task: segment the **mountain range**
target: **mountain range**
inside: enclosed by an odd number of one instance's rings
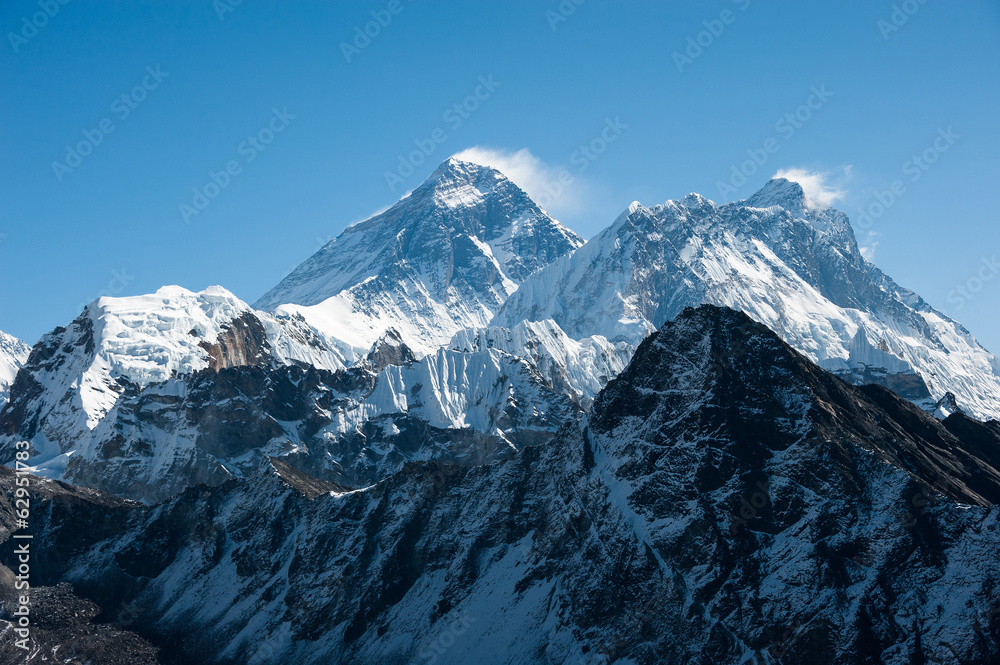
[[[194,292],[172,285],[146,296],[100,299],[30,348],[0,334],[0,392],[9,377],[9,400],[0,394],[0,462],[10,465],[28,441],[34,486],[32,534],[50,545],[34,570],[39,604],[64,620],[38,624],[34,648],[97,662],[172,663],[596,663],[991,663],[1000,658],[1000,570],[996,505],[1000,489],[1000,364],[967,330],[885,275],[861,254],[847,215],[809,199],[799,184],[778,177],[748,199],[719,205],[696,194],[650,207],[634,202],[605,230],[585,243],[494,168],[449,158],[424,183],[387,210],[346,229],[251,306],[220,286]],[[0,542],[16,531],[13,472],[0,472]],[[11,600],[8,547],[0,557],[0,600]]]
[[[66,605],[94,603],[113,621],[106,637],[96,635],[100,622],[83,614],[71,624],[81,634],[95,635],[87,648],[110,659],[124,644],[159,645],[158,663],[369,663],[373,662],[510,663],[995,663],[1000,626],[996,616],[1000,570],[996,501],[1000,498],[1000,424],[983,424],[959,413],[941,421],[878,385],[855,387],[822,370],[745,314],[707,305],[685,311],[640,344],[630,365],[599,394],[587,416],[563,426],[548,444],[524,448],[511,458],[487,466],[414,461],[371,487],[357,491],[308,476],[276,458],[265,461],[243,480],[190,488],[155,507],[40,479],[34,533],[49,545],[39,578]],[[38,632],[38,645],[74,657],[81,652],[55,628]],[[2,528],[13,530],[12,514],[0,511]],[[0,482],[11,492],[14,474],[6,471]]]
[[[512,295],[490,325],[507,328],[521,321],[553,321],[574,339],[598,336],[635,346],[653,330],[689,306],[708,303],[739,309],[764,324],[821,366],[854,383],[880,383],[931,410],[950,392],[962,409],[979,418],[1000,417],[1000,363],[959,324],[934,309],[913,292],[898,285],[862,256],[846,214],[810,204],[799,184],[776,178],[748,200],[718,206],[698,195],[648,208],[634,202],[612,225],[577,251],[533,275]]]

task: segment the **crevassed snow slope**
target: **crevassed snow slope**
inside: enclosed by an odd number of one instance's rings
[[[596,335],[577,340],[570,337],[552,319],[542,321],[520,321],[511,328],[491,326],[484,329],[467,329],[456,334],[449,345],[451,349],[465,351],[496,349],[530,361],[551,387],[573,398],[575,402],[587,408],[605,384],[624,370],[635,347],[625,342],[612,343],[603,336]]]

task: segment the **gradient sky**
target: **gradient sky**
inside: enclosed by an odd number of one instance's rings
[[[900,195],[857,236],[885,272],[961,322],[993,352],[1000,350],[1000,277],[981,265],[1000,253],[1000,214],[994,201],[1000,169],[1000,3],[985,0],[906,2],[859,0],[820,3],[783,1],[613,2],[602,0],[335,2],[72,2],[9,0],[0,5],[0,133],[0,329],[29,341],[73,319],[83,304],[103,294],[139,295],[173,283],[195,290],[219,283],[251,303],[347,225],[390,205],[452,154],[471,149],[512,162],[532,195],[565,171],[574,183],[545,207],[588,239],[608,224],[634,199],[650,205],[697,191],[718,202],[747,197],[781,169],[805,172],[855,220],[896,182]],[[213,200],[186,223],[180,208],[232,161],[236,172]],[[384,174],[434,135],[442,142],[392,190]],[[770,139],[771,154],[740,187],[720,192],[719,184]],[[374,16],[386,23],[368,43],[345,55],[344,48]],[[67,164],[67,147],[89,139],[102,140],[70,171],[52,163]],[[579,148],[601,137],[608,122],[619,124],[602,154],[586,157]],[[261,151],[246,140],[270,127],[281,129]],[[478,89],[478,108],[461,116],[452,108]],[[833,95],[803,112],[814,87]],[[927,149],[936,160],[925,169],[908,160]],[[967,299],[955,290],[962,284],[979,290]],[[798,110],[805,121],[778,122]],[[499,84],[490,92],[479,78]]]

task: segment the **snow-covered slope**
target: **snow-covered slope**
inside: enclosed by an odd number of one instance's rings
[[[489,349],[499,349],[508,354],[528,360],[533,364],[549,386],[568,396],[584,408],[588,408],[600,390],[627,365],[634,347],[625,342],[610,343],[604,336],[597,335],[578,340],[571,338],[552,320],[539,321],[522,321],[509,328],[491,326],[484,329],[467,329],[456,334],[449,345],[451,349],[466,351]]]
[[[464,328],[485,326],[521,281],[538,269],[583,244],[579,237],[544,213],[522,190],[495,169],[449,158],[423,184],[386,211],[350,227],[295,270],[255,304],[256,308],[300,315],[348,357],[362,355],[390,327],[400,332],[405,342],[420,356],[448,343],[453,334]]]
[[[0,461],[12,462],[17,441],[31,441],[31,464],[38,473],[148,502],[165,499],[196,483],[217,484],[257,466],[264,455],[281,456],[331,480],[352,485],[367,485],[401,468],[407,461],[436,459],[480,465],[522,447],[544,442],[579,409],[566,397],[550,389],[531,363],[492,347],[463,352],[440,349],[417,361],[393,330],[382,337],[356,366],[345,370],[341,357],[322,343],[302,319],[258,313],[218,286],[196,294],[177,287],[165,287],[153,295],[98,300],[67,328],[57,329],[39,342],[13,388],[9,406],[0,413]]]
[[[11,385],[20,367],[27,361],[30,351],[30,347],[19,339],[0,331],[0,409],[6,403]]]
[[[1000,361],[979,345],[964,327],[932,308],[913,292],[900,287],[861,255],[847,216],[833,209],[812,207],[798,184],[776,178],[748,200],[719,206],[696,194],[647,209],[635,202],[612,225],[570,256],[564,256],[525,281],[491,322],[493,327],[512,328],[522,321],[552,321],[576,340],[598,336],[635,346],[652,330],[678,315],[686,306],[708,303],[733,307],[763,323],[822,366],[856,383],[881,383],[929,409],[949,391],[964,410],[981,418],[1000,418]]]
[[[853,387],[819,369],[769,331],[738,312],[706,307],[684,312],[639,347],[630,366],[601,393],[583,423],[562,428],[550,445],[525,448],[501,463],[477,466],[414,462],[373,486],[353,491],[300,473],[275,459],[244,479],[211,489],[194,488],[156,507],[141,506],[45,481],[34,481],[32,534],[46,546],[46,578],[73,583],[112,617],[127,611],[131,628],[164,649],[165,663],[326,664],[412,663],[505,665],[824,664],[996,663],[999,654],[1000,429],[956,414],[941,422],[879,386]],[[0,545],[14,527],[13,473],[0,468]]]
[[[151,295],[122,298],[104,297],[92,303],[68,327],[56,329],[39,340],[11,388],[9,402],[0,413],[0,448],[5,449],[4,462],[9,462],[11,445],[18,440],[31,440],[36,461],[44,464],[47,471],[58,476],[73,454],[80,450],[123,398],[136,396],[147,388],[204,370],[264,364],[283,366],[291,364],[334,370],[344,367],[342,358],[324,345],[300,318],[279,318],[257,312],[221,287],[211,287],[197,294],[176,286],[163,288]],[[168,448],[157,453],[169,457],[172,451]]]

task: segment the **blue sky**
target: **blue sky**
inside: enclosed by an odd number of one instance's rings
[[[547,201],[549,212],[587,238],[606,226],[634,199],[650,205],[697,191],[717,201],[748,197],[778,171],[794,170],[858,222],[861,209],[874,210],[857,234],[883,270],[968,327],[989,349],[1000,351],[1000,278],[988,264],[1000,251],[1000,215],[993,200],[1000,166],[1000,3],[872,0],[811,3],[785,1],[613,2],[602,0],[310,2],[71,2],[11,0],[0,5],[0,133],[0,329],[30,341],[75,317],[82,304],[104,293],[139,294],[173,283],[197,290],[219,283],[251,303],[343,227],[391,204],[450,155],[471,149],[508,161],[536,196],[568,173],[571,184]],[[733,172],[755,155],[745,182]],[[421,145],[430,156],[408,160]]]

